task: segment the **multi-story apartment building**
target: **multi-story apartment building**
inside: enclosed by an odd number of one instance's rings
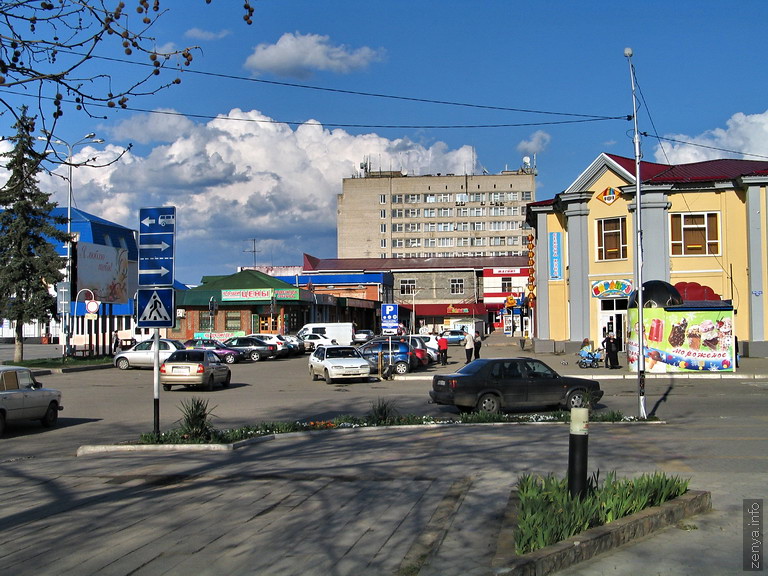
[[[447,175],[409,176],[401,172],[364,171],[361,177],[344,179],[342,193],[337,197],[337,250],[339,258],[417,258],[519,256],[527,254],[526,204],[535,200],[535,169],[527,163],[521,170],[489,175]]]

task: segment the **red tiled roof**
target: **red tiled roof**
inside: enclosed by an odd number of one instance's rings
[[[719,159],[685,164],[669,165],[645,162],[640,161],[641,181],[654,184],[672,184],[677,183],[733,180],[746,176],[768,175],[768,161],[759,161],[735,159]],[[629,172],[634,174],[636,160],[611,154],[605,155]]]

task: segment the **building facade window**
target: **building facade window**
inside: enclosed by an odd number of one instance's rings
[[[213,332],[215,329],[215,317],[213,317],[206,311],[201,311],[198,315],[198,331],[203,332]]]
[[[404,224],[400,223],[396,223],[398,224],[392,224],[392,232],[395,233],[402,233],[404,230]]]
[[[523,202],[528,202],[532,200],[532,192],[530,191],[523,191],[521,194],[521,198]]]
[[[382,204],[386,204],[386,195],[382,194],[380,195],[379,196],[379,203]]]
[[[421,245],[421,239],[419,238],[409,238],[408,240],[408,244],[407,244],[409,248],[413,248],[420,247]]]
[[[627,259],[627,241],[626,220],[625,216],[620,218],[602,219],[596,221],[597,229],[597,260],[600,261]]]
[[[469,194],[469,201],[472,202],[476,202],[485,201],[485,194],[483,193],[473,193]]]
[[[464,295],[464,279],[460,278],[451,278],[450,281],[450,293],[453,295]]]
[[[719,214],[714,212],[706,213],[676,214],[670,214],[671,255],[676,256],[680,255],[687,256],[720,255],[719,228]]]
[[[416,194],[407,194],[405,197],[405,203],[420,203],[420,195]]]
[[[421,227],[421,223],[408,223],[405,228],[406,233],[407,232],[420,232]]]
[[[404,213],[404,209],[396,209],[392,210],[392,218],[403,218]]]
[[[403,203],[403,195],[401,194],[397,194],[392,196],[392,203],[394,204]]]
[[[501,291],[506,293],[511,292],[513,288],[512,277],[502,277],[501,282]]]
[[[380,227],[380,233],[386,233],[387,229],[387,225],[385,224],[381,224]]]
[[[428,203],[434,203],[438,200],[437,199],[436,195],[433,193],[429,194],[425,194],[425,202]]]
[[[453,212],[451,208],[441,208],[439,209],[438,210],[438,216],[444,218],[448,218],[452,217],[452,212]]]
[[[420,210],[416,208],[410,208],[405,210],[405,214],[407,218],[416,218],[420,217]]]
[[[241,316],[239,310],[232,310],[234,311],[227,310],[225,313],[225,331],[237,331],[241,330]]]
[[[387,239],[381,239],[380,242],[380,248],[387,248]]]
[[[424,231],[427,232],[435,232],[437,229],[437,223],[433,222],[429,222],[424,224]]]
[[[437,212],[435,208],[425,208],[423,212],[424,217],[427,218],[432,218],[436,217]]]
[[[437,227],[439,232],[449,232],[453,231],[454,226],[453,223],[447,222],[440,222]]]
[[[415,294],[416,290],[416,279],[400,279],[400,295],[411,295]]]
[[[405,243],[404,239],[399,238],[397,239],[393,239],[393,248],[403,248],[405,244]]]
[[[452,238],[439,238],[438,241],[438,246],[441,247],[453,247],[454,245],[454,239]]]
[[[380,210],[380,218],[382,219],[386,219],[386,210]]]
[[[442,193],[437,195],[437,201],[440,202],[450,202],[451,200],[451,194],[449,193]]]

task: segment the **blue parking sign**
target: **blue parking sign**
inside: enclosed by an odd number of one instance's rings
[[[391,331],[397,332],[399,324],[399,310],[397,304],[382,304],[381,312],[382,324],[382,331],[387,334]]]

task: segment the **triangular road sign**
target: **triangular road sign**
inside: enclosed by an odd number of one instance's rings
[[[172,327],[175,323],[174,293],[172,288],[156,288],[154,289],[139,289],[137,298],[138,322],[138,327]]]

